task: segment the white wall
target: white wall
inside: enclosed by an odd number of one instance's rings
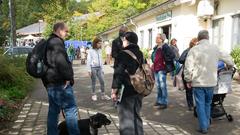
[[[225,51],[229,53],[230,53],[231,50],[233,45],[232,44],[232,39],[233,21],[232,16],[238,14],[240,14],[240,0],[220,0],[220,3],[218,9],[218,14],[213,17],[213,20],[220,19],[218,18],[223,18],[224,20],[224,25],[223,32],[224,30],[223,41],[223,46],[218,47],[220,48],[220,49]]]
[[[203,29],[205,29],[209,30],[210,36],[210,42],[212,42],[212,20],[220,18],[224,18],[224,38],[223,40],[224,44],[221,48],[221,49],[227,51],[225,52],[230,52],[232,48],[231,49],[232,44],[231,40],[232,34],[232,15],[239,14],[240,12],[240,0],[220,0],[219,10],[218,11],[218,15],[214,15],[212,19],[208,19],[207,21],[202,20],[197,17],[197,6],[199,1],[196,2],[196,4],[191,6],[187,4],[183,4],[172,9],[154,14],[139,21],[135,22],[136,23],[138,27],[136,31],[138,35],[139,39],[139,46],[141,43],[141,38],[140,31],[144,31],[144,48],[148,48],[149,46],[149,36],[148,29],[153,29],[152,38],[152,45],[154,48],[155,44],[155,39],[158,32],[158,28],[159,26],[163,26],[171,24],[172,28],[172,38],[176,38],[178,41],[177,43],[180,50],[180,53],[188,47],[190,41],[193,37],[197,37],[198,32]],[[168,11],[172,11],[172,18],[173,19],[162,22],[157,22],[156,20],[156,16],[166,12]],[[108,35],[108,39],[113,39],[111,38],[117,35],[117,31],[115,31],[109,34]]]

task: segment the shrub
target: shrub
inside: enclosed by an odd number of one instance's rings
[[[233,49],[231,53],[232,58],[233,56],[234,62],[236,65],[236,69],[237,67],[238,72],[240,72],[240,47],[237,47]]]
[[[31,85],[33,81],[33,78],[29,76],[26,72],[25,67],[25,58],[10,58],[6,56],[2,56],[0,53],[0,101],[1,101],[0,108],[0,121],[5,120],[10,120],[12,113],[17,109],[16,107],[17,103],[23,99],[24,99],[32,85]]]

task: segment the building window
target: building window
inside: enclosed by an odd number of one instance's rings
[[[232,36],[232,47],[233,49],[236,45],[240,45],[240,14],[236,15],[234,15],[233,17],[233,21]]]
[[[152,48],[152,29],[150,29],[148,30],[149,34],[149,42],[148,45],[149,43],[149,48]]]
[[[215,45],[219,47],[219,48],[223,48],[224,47],[223,44],[224,30],[223,32],[224,24],[224,20],[222,17],[221,19],[213,20],[213,45]]]
[[[140,31],[140,39],[141,39],[140,43],[140,47],[143,48],[144,44],[144,31]]]

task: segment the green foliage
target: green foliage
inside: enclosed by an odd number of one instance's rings
[[[17,103],[25,97],[32,86],[33,78],[28,75],[25,70],[25,58],[16,58],[12,59],[5,56],[0,55],[0,101],[0,121],[4,119],[5,120],[10,120],[7,118],[11,118],[11,115],[14,109],[18,109],[15,107]],[[1,104],[2,101],[3,102],[4,100],[4,104]]]
[[[231,53],[232,58],[234,59],[234,63],[235,63],[238,71],[240,72],[240,47],[237,47],[233,49]]]
[[[149,57],[149,53],[148,49],[144,48],[145,49],[141,49],[141,50],[143,53],[145,59],[148,59]]]

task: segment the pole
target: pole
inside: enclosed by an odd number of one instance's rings
[[[13,48],[13,46],[16,46],[16,29],[15,14],[15,9],[14,2],[13,0],[9,0],[9,15],[11,27],[10,32],[10,42],[9,40],[10,44],[10,47]]]

